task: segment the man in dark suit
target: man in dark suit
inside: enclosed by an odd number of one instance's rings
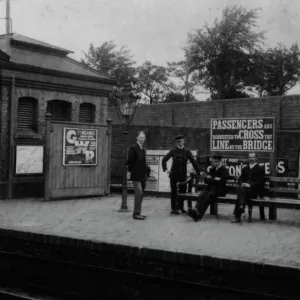
[[[239,186],[238,186],[236,191],[237,193],[237,199],[234,211],[235,218],[232,221],[232,223],[241,223],[241,216],[245,210],[245,206],[250,198],[264,197],[265,173],[264,168],[260,167],[257,162],[257,158],[256,153],[249,153],[249,164],[242,167],[241,174],[238,181]],[[264,212],[263,207],[260,207],[260,211],[261,219],[264,219]],[[253,220],[251,214],[252,212],[252,207],[249,207],[249,221]]]
[[[151,171],[150,167],[146,163],[146,152],[143,147],[146,137],[144,132],[140,131],[137,136],[137,143],[129,149],[128,158],[128,168],[131,174],[131,179],[133,182],[135,193],[133,219],[139,220],[143,220],[147,217],[141,215],[141,209],[144,192],[147,180],[149,176]]]
[[[178,208],[177,198],[177,183],[186,181],[187,177],[187,162],[189,161],[192,163],[193,167],[198,174],[200,173],[199,168],[190,150],[184,147],[184,135],[177,135],[175,138],[177,146],[165,155],[162,160],[162,165],[163,171],[168,173],[170,178],[171,194],[171,214],[179,215],[178,209],[179,209],[183,212],[185,212],[183,205],[183,201]],[[187,185],[179,185],[179,193],[186,193]],[[167,162],[171,157],[173,161],[172,165],[170,170],[167,169]]]
[[[218,196],[222,196],[226,194],[226,182],[229,176],[228,170],[222,165],[222,156],[212,156],[212,164],[209,168],[208,174],[204,174],[205,178],[204,180],[207,185],[203,191],[200,194],[196,204],[194,210],[189,210],[188,215],[195,221],[201,220],[209,205],[215,201]]]

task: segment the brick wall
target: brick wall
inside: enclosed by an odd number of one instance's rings
[[[174,145],[173,136],[178,133],[182,133],[187,137],[186,141],[187,147],[194,150],[198,150],[203,156],[209,154],[209,137],[210,119],[220,117],[275,117],[277,130],[277,158],[286,158],[289,162],[289,176],[298,176],[298,158],[300,146],[300,96],[294,96],[272,97],[259,98],[224,100],[189,103],[180,103],[149,105],[139,107],[133,120],[129,137],[130,144],[135,142],[135,134],[140,130],[145,130],[147,133],[147,149],[171,149]],[[114,120],[113,143],[115,149],[119,143],[120,135],[119,121],[114,107],[109,107],[108,116]],[[233,154],[234,156],[245,157],[247,153],[242,152]],[[259,154],[266,160],[270,155],[266,153]],[[223,155],[228,156],[229,152],[224,152]]]
[[[203,299],[219,300],[240,299],[250,300],[267,299],[299,299],[300,270],[296,267],[292,268],[267,264],[263,261],[251,262],[220,258],[198,254],[192,254],[118,244],[83,240],[73,238],[1,229],[0,234],[0,281],[1,287],[11,286],[25,291],[30,288],[48,293],[48,297],[56,292],[59,299],[137,299],[141,300],[152,299],[184,299],[188,300]]]
[[[235,99],[186,103],[173,103],[153,105],[146,105],[139,107],[133,120],[132,125],[149,126],[169,126],[205,128],[210,128],[210,118],[225,117],[223,118],[236,117],[276,117],[278,123],[277,129],[294,129],[300,127],[300,96],[285,96],[258,98]],[[114,107],[109,107],[109,117],[112,118],[115,124],[119,123]]]

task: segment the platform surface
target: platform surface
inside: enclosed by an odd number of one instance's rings
[[[253,222],[249,223],[245,220],[240,224],[231,224],[233,205],[219,204],[219,219],[206,213],[202,220],[196,223],[185,214],[175,216],[169,214],[171,201],[167,198],[160,198],[152,196],[145,197],[143,204],[143,212],[148,218],[144,221],[133,220],[131,212],[118,212],[121,202],[121,195],[114,194],[106,197],[96,198],[43,202],[39,199],[13,199],[0,201],[0,228],[50,234],[75,238],[159,249],[247,261],[293,267],[300,267],[300,210],[288,209],[278,209],[278,221],[260,221],[257,207],[253,208]],[[128,208],[133,209],[133,195],[128,195]],[[266,217],[268,215],[267,208],[265,208]]]

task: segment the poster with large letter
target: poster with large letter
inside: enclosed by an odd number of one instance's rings
[[[97,143],[98,129],[90,129],[68,128],[64,128],[63,137],[63,166],[93,166],[97,165]]]
[[[234,176],[240,176],[241,174],[242,164],[241,159],[227,157],[222,159],[222,163],[227,169],[228,167],[229,175]],[[288,176],[288,160],[284,158],[277,158],[276,161],[276,172],[277,172],[276,176]],[[259,161],[259,165],[265,169],[265,173],[268,177],[270,174],[270,161],[269,161],[265,159],[260,159]]]
[[[249,151],[274,152],[274,139],[275,119],[272,117],[268,117],[264,118],[216,118],[211,119],[211,151]]]

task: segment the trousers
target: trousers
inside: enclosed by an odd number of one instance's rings
[[[204,215],[209,205],[215,201],[219,193],[219,188],[215,186],[209,189],[207,188],[202,191],[199,196],[197,202],[195,206],[195,208],[198,212],[201,219],[203,215]]]
[[[239,218],[241,217],[241,213],[239,209],[240,206],[241,208],[241,205],[244,209],[247,204],[249,208],[249,217],[253,216],[252,215],[252,206],[248,201],[249,198],[252,198],[263,197],[263,193],[249,187],[245,187],[239,186],[241,187],[237,187],[236,191],[237,195],[237,199],[234,210],[233,215],[234,213],[235,217]],[[264,208],[264,207],[260,205],[259,207],[260,217],[263,221],[265,219]]]
[[[146,183],[145,181],[139,182],[141,181],[133,181],[134,188],[135,192],[134,204],[134,208],[133,213],[135,214],[139,214],[141,213],[142,203],[143,198],[145,189]]]

